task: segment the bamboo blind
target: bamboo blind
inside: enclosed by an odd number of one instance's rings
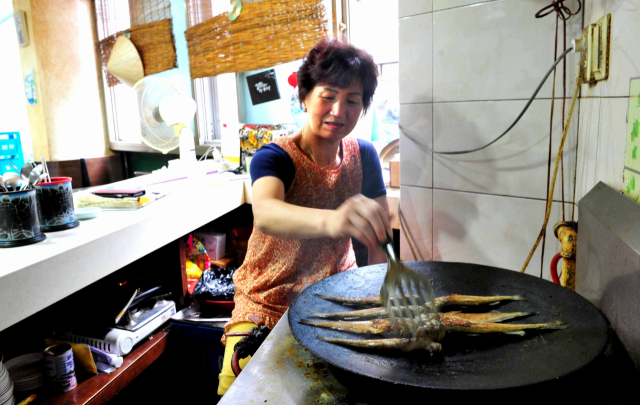
[[[106,64],[109,59],[113,45],[118,35],[128,35],[140,54],[143,64],[145,76],[171,69],[177,66],[177,58],[171,24],[170,0],[131,0],[123,2],[116,0],[95,0],[96,18],[98,37],[97,49],[108,83],[110,87],[120,83],[118,79],[106,72]]]
[[[132,26],[142,25],[171,18],[170,0],[129,0],[129,5],[131,25]]]
[[[222,13],[228,12],[230,3],[234,0],[187,0],[188,27],[192,27],[216,16]],[[248,4],[263,1],[265,0],[242,0],[243,9]]]
[[[233,72],[241,72],[261,69],[303,58],[318,41],[327,36],[327,25],[326,12],[320,0],[264,0],[243,5],[242,12],[236,21],[230,21],[225,12],[194,26],[185,31],[189,54],[191,79]]]

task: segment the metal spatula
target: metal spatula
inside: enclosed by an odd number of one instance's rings
[[[412,270],[403,264],[396,258],[391,237],[387,233],[387,242],[380,245],[387,256],[388,268],[380,292],[382,304],[386,309],[390,320],[395,327],[402,326],[402,331],[409,331],[414,338],[420,330],[430,324],[429,335],[433,334],[435,325],[435,333],[441,324],[435,303],[435,298],[429,278]]]

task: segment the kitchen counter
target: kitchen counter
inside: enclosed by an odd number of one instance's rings
[[[248,176],[237,176],[230,173],[209,175],[192,184],[189,180],[181,180],[150,186],[159,179],[155,175],[141,176],[98,188],[135,188],[140,187],[166,191],[170,194],[142,208],[132,211],[103,211],[97,218],[80,222],[80,226],[73,229],[46,234],[46,240],[32,245],[14,248],[0,249],[0,307],[2,311],[0,326],[1,331],[169,243],[231,211],[246,202],[249,186]]]
[[[218,404],[227,405],[245,403],[284,405],[321,404],[339,404],[346,402],[349,390],[337,380],[327,363],[319,359],[299,344],[292,334],[288,322],[287,312],[278,323]]]
[[[596,397],[599,404],[626,404],[632,398],[638,396],[633,392],[639,373],[616,353],[623,351],[614,342],[612,355],[602,357],[591,367],[587,368],[577,375],[538,385],[505,390],[453,391],[417,389],[388,383],[355,375],[333,367],[307,350],[296,340],[291,331],[287,311],[277,324],[227,392],[217,404],[222,405],[247,404],[302,405],[336,404],[365,405],[399,403],[414,403],[416,399],[421,398],[420,402],[431,401],[442,401],[448,403],[476,402],[484,400],[493,402],[497,400],[512,401],[516,398],[526,398],[525,403],[551,402],[592,403]]]

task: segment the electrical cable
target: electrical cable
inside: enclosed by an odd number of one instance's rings
[[[574,12],[564,5],[564,0],[552,0],[552,3],[538,11],[535,16],[537,19],[542,18],[555,13],[556,18],[555,31],[555,36],[554,59],[557,59],[559,22],[561,19],[563,23],[563,47],[566,52],[566,21],[573,16],[578,14],[582,8],[582,2],[578,0],[578,9]],[[555,98],[556,70],[554,69],[551,104],[550,123],[549,151],[548,158],[547,185],[547,195],[549,194],[551,167],[553,132],[553,119],[555,107]],[[560,159],[561,194],[562,220],[566,222],[565,203],[564,164],[563,155]],[[563,86],[562,109],[562,132],[564,133],[565,112],[566,98],[566,57],[563,61]],[[540,278],[543,278],[544,262],[546,238],[546,233],[542,234],[542,246],[540,268]],[[545,211],[545,219],[548,214]]]
[[[549,194],[551,166],[553,135],[553,121],[555,106],[556,68],[554,70],[552,85],[551,106],[549,130],[548,166],[547,175],[547,184],[546,195]],[[540,273],[539,277],[543,279],[545,249],[546,243],[546,231],[542,238]],[[557,14],[556,18],[554,56],[554,61],[557,57],[558,43],[558,34],[559,18]],[[564,181],[563,160],[561,156],[561,169],[562,191],[564,196]],[[562,202],[563,215],[564,217],[564,198]],[[562,60],[566,62],[566,59]],[[546,218],[546,211],[545,216]]]
[[[552,0],[552,4],[545,7],[538,11],[535,15],[536,18],[542,18],[555,12],[558,18],[566,22],[570,17],[578,14],[582,9],[582,4],[581,0],[576,0],[578,3],[578,9],[574,12],[567,7],[563,4],[565,0]]]
[[[575,105],[582,83],[585,54],[583,54],[578,66],[578,70],[576,78],[576,84],[573,96],[571,101],[566,124],[563,131],[563,134],[556,158],[551,184],[547,200],[545,219],[541,231],[524,264],[520,273],[524,273],[544,234],[545,234],[551,212],[551,208],[553,200],[553,196],[559,165],[561,155],[562,155],[567,135],[570,125]]]
[[[457,151],[436,151],[416,139],[416,137],[410,135],[400,125],[399,127],[400,131],[408,138],[414,142],[422,146],[434,154],[449,155],[456,155],[467,154],[479,151],[488,147],[496,142],[506,135],[519,121],[525,113],[552,72],[554,71],[556,66],[564,59],[569,52],[573,50],[573,47],[569,47],[566,51],[561,54],[546,74],[527,103],[524,108],[512,124],[500,135],[494,140],[483,146],[473,149]]]

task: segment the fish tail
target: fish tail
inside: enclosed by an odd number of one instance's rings
[[[358,297],[341,297],[331,296],[320,294],[315,294],[317,297],[333,302],[348,306],[364,306],[380,304],[380,296]]]
[[[328,318],[330,314],[326,314],[313,311],[308,311],[308,313],[312,316],[322,318]]]
[[[386,350],[384,349],[411,351],[421,349],[425,349],[429,351],[441,351],[442,347],[441,344],[424,339],[393,338],[389,339],[363,340],[332,338],[318,336],[318,339],[322,341],[348,346],[362,348],[379,349]]]
[[[515,295],[513,296],[501,296],[505,298],[503,298],[494,302],[489,303],[489,305],[496,305],[500,304],[501,301],[508,301],[506,300],[513,301],[523,301],[527,299],[522,295]]]
[[[306,319],[302,318],[304,319],[299,319],[298,323],[311,326],[318,326],[319,321],[308,320],[310,319]]]
[[[548,329],[557,330],[564,329],[568,328],[568,325],[564,324],[563,322],[558,320],[554,320],[547,323],[545,325],[542,329]]]

